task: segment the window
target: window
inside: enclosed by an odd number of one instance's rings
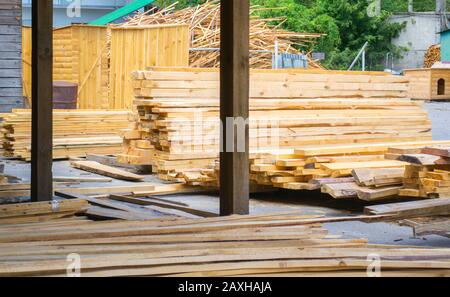
[[[439,79],[438,82],[438,95],[445,95],[445,90],[446,86],[445,85],[446,83],[444,79]]]

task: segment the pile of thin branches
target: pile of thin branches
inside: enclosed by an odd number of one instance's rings
[[[219,67],[220,61],[220,53],[218,49],[220,48],[220,4],[216,1],[208,1],[203,4],[179,10],[175,9],[177,2],[161,10],[154,8],[143,13],[139,13],[120,26],[128,27],[133,26],[142,26],[164,24],[188,24],[190,27],[191,41],[190,62],[191,67]],[[288,31],[280,28],[285,19],[262,19],[254,16],[256,12],[268,9],[255,6],[251,6],[250,33],[250,64],[252,68],[257,68],[268,69],[272,68],[272,54],[275,50],[275,44],[278,40],[278,48],[280,53],[285,53],[298,54],[303,53],[298,48],[309,48],[324,34],[308,33],[297,33]],[[309,58],[309,67],[314,68],[323,68],[316,62]],[[276,25],[271,25],[275,22],[279,23]]]

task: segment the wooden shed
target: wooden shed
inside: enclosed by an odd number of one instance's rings
[[[53,81],[59,80],[73,82],[78,84],[78,93],[77,108],[82,109],[116,109],[131,108],[133,99],[130,75],[132,70],[138,70],[153,66],[188,66],[189,60],[189,30],[187,25],[167,25],[132,28],[115,28],[103,26],[73,25],[54,30],[53,40],[54,50]],[[31,98],[31,28],[23,27],[23,36],[24,97]]]
[[[109,73],[107,39],[107,27],[97,26],[74,25],[60,28],[54,30],[53,38],[54,54],[53,77],[53,81],[68,81],[78,84],[78,108],[85,109],[101,109],[109,107],[108,98],[108,75]],[[29,99],[31,95],[31,28],[24,26],[23,33],[24,95]]]
[[[22,84],[21,43],[21,30],[22,4],[22,0],[12,0],[4,1],[0,1],[0,99],[0,112],[9,112],[14,108],[23,107]]]
[[[436,69],[429,68],[425,69],[414,69],[404,70],[404,75],[410,79],[409,90],[409,97],[413,99],[430,100],[450,100],[450,69]]]

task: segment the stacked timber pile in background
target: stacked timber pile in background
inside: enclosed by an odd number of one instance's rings
[[[106,276],[176,276],[180,277],[199,276],[219,277],[228,276],[367,276],[367,255],[376,254],[383,263],[382,276],[450,276],[450,250],[446,249],[368,245],[366,239],[343,239],[336,236],[330,236],[321,223],[359,219],[355,218],[323,218],[312,216],[303,216],[294,212],[245,216],[216,217],[201,219],[159,218],[138,222],[118,221],[92,222],[82,218],[20,225],[4,224],[0,226],[0,276],[67,276],[67,254],[80,253],[82,266],[81,277]],[[21,232],[12,232],[19,227]]]
[[[120,131],[126,128],[128,125],[131,112],[122,110],[113,111],[99,110],[55,110],[53,114],[53,155],[55,159],[61,158],[86,156],[87,153],[106,154],[118,154],[121,150],[121,138]],[[12,113],[4,115],[4,120],[1,124],[1,140],[5,157],[14,157],[29,160],[31,157],[31,110],[13,110]]]
[[[425,147],[402,149],[390,149],[389,153],[386,157],[391,159],[400,160],[408,163],[405,171],[403,183],[405,187],[399,191],[401,196],[428,198],[450,197],[450,147],[448,143],[446,144],[430,144]]]
[[[427,52],[424,59],[424,68],[430,68],[436,63],[441,61],[441,48],[440,44],[438,44],[430,47]]]
[[[351,164],[329,168],[322,164],[330,161],[306,160],[317,155],[296,155],[293,149],[308,146],[313,150],[326,146],[351,143],[362,145],[362,151],[340,151],[333,146],[322,157],[332,156],[343,162],[366,162],[358,168],[379,167],[399,167],[400,161],[384,161],[383,154],[392,143],[401,142],[431,141],[431,124],[420,103],[405,98],[408,87],[406,78],[377,73],[287,70],[255,70],[251,72],[250,110],[250,139],[253,179],[260,183],[274,185],[270,177],[284,177],[274,183],[288,188],[297,187],[297,183],[306,183],[302,176],[314,177],[341,174],[351,175]],[[125,153],[118,156],[119,162],[142,165],[152,165],[161,178],[179,181],[187,181],[192,184],[217,184],[215,161],[218,157],[220,129],[219,114],[219,72],[211,69],[172,69],[156,68],[149,71],[134,72],[135,104],[140,116],[132,128],[124,133]],[[373,145],[380,142],[383,149],[368,150],[364,144]],[[269,171],[276,172],[270,176]]]
[[[174,10],[176,3],[166,8],[156,12],[154,8],[142,14],[138,14],[127,22],[120,26],[131,27],[151,25],[170,24],[188,24],[190,28],[191,42],[190,67],[219,67],[220,59],[220,52],[216,49],[220,48],[220,4],[217,2],[207,2],[200,5],[179,10]],[[310,48],[323,34],[309,33],[297,33],[281,29],[277,26],[269,25],[275,21],[283,22],[283,19],[262,19],[252,16],[250,23],[250,49],[251,51],[250,64],[252,68],[268,69],[272,69],[272,54],[275,50],[275,44],[278,40],[279,50],[280,53],[300,54],[301,53],[296,47]],[[310,68],[322,68],[317,62],[309,59],[309,64]],[[251,10],[251,15],[258,11],[259,7],[253,6]]]

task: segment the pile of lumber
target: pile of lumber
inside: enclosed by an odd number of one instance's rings
[[[252,161],[251,172],[251,177],[257,184],[272,185],[279,188],[294,190],[315,190],[319,189],[337,199],[357,198],[368,201],[387,199],[397,196],[402,188],[405,168],[409,163],[402,160],[387,160],[385,154],[390,151],[421,148],[425,145],[449,145],[450,141],[429,141],[414,142],[396,142],[365,144],[318,146],[299,147],[294,150],[285,150],[278,153],[265,154]]]
[[[429,68],[433,67],[434,64],[441,61],[441,45],[439,44],[435,45],[432,45],[428,50],[424,58],[424,68]]]
[[[80,274],[85,277],[96,276],[211,276],[367,276],[368,266],[372,263],[369,255],[378,254],[382,263],[381,276],[450,276],[450,250],[443,248],[438,249],[368,245],[366,239],[344,239],[328,234],[322,223],[343,220],[301,215],[295,212],[285,213],[192,219],[159,218],[143,221],[117,221],[95,222],[80,219],[64,220],[42,223],[15,225],[0,225],[0,276],[63,276]],[[68,254],[80,256],[81,270],[67,271]]]
[[[375,143],[431,140],[431,125],[426,112],[422,108],[422,103],[405,99],[407,84],[404,78],[378,73],[343,72],[339,71],[255,70],[251,72],[250,111],[250,137],[251,159],[257,159],[262,155],[267,156],[275,152],[307,145],[317,149],[323,146],[350,143]],[[132,127],[124,132],[125,152],[117,157],[119,161],[127,164],[152,165],[162,179],[180,181],[191,179],[205,183],[218,181],[213,175],[219,150],[220,127],[219,114],[219,71],[208,69],[185,69],[153,68],[151,71],[134,71],[135,104],[139,117]],[[365,157],[365,161],[382,161],[382,156],[371,158]],[[327,155],[335,155],[339,153],[332,150]],[[286,154],[292,157],[293,152]],[[317,168],[300,168],[305,169],[321,169]]]
[[[152,25],[175,24],[185,24],[189,25],[191,39],[190,64],[191,67],[219,67],[220,63],[220,5],[217,0],[213,2],[207,1],[205,3],[197,6],[189,7],[179,10],[175,10],[176,3],[158,11],[154,8],[144,13],[139,13],[125,23],[120,25],[122,27],[138,27]],[[310,33],[301,33],[291,32],[280,28],[280,26],[285,20],[281,18],[262,19],[255,15],[261,9],[255,5],[251,9],[250,34],[250,64],[251,68],[272,69],[272,54],[275,50],[275,45],[278,41],[279,52],[295,54],[302,54],[297,48],[311,49],[316,42],[324,34]],[[322,68],[318,62],[309,58],[309,68]],[[280,24],[274,27],[274,22],[278,22]]]
[[[114,154],[121,152],[121,136],[120,132],[128,127],[131,112],[123,110],[110,111],[106,110],[54,110],[53,115],[53,157],[56,159],[71,157],[82,157],[89,153]],[[0,135],[0,139],[4,152],[4,156],[19,158],[26,160],[30,160],[31,156],[31,110],[17,110],[4,115],[4,120],[1,124]]]
[[[402,161],[409,163],[406,167],[403,181],[404,187],[400,192],[401,196],[428,198],[450,197],[450,145],[436,145],[430,144],[424,147],[405,149],[391,149],[387,155],[388,158]]]

